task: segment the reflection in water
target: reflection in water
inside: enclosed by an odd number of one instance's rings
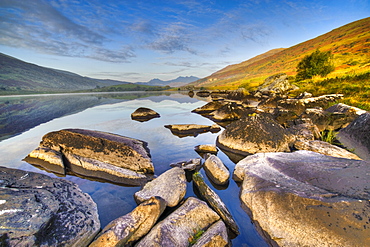
[[[87,95],[53,96],[34,98],[0,98],[1,106],[1,126],[10,125],[5,118],[6,114],[14,119],[20,118],[18,123],[27,122],[33,122],[18,129],[7,127],[11,132],[1,132],[2,140],[0,144],[0,165],[3,166],[41,173],[56,177],[56,175],[40,169],[21,160],[37,147],[43,135],[52,131],[69,128],[81,128],[109,132],[145,141],[147,141],[155,168],[155,174],[159,175],[171,168],[170,164],[200,157],[194,150],[195,146],[203,144],[215,144],[218,133],[207,132],[197,136],[178,138],[163,126],[170,124],[192,124],[213,125],[212,121],[198,114],[191,113],[192,110],[205,104],[205,102],[185,95],[177,94],[146,95],[145,97],[129,99],[123,97],[136,97],[132,94],[113,96],[105,95]],[[114,219],[130,212],[137,206],[133,194],[141,188],[120,186],[115,184],[89,180],[78,176],[67,175],[61,178],[77,183],[84,192],[89,194],[97,204],[102,227]],[[268,246],[256,232],[255,228],[251,223],[250,219],[241,207],[238,184],[231,179],[228,185],[221,188],[211,184],[202,168],[201,172],[205,178],[205,182],[217,193],[227,206],[239,226],[241,234],[232,240],[234,246]],[[139,107],[148,107],[159,113],[161,117],[145,122],[132,121],[131,114]],[[231,173],[236,165],[221,150],[217,155],[229,169]],[[195,196],[192,183],[188,183],[186,197]],[[15,134],[19,134],[7,139],[3,139]],[[44,120],[38,120],[38,116]]]

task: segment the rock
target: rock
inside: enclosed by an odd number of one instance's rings
[[[220,108],[210,113],[209,112],[209,117],[214,121],[230,121],[237,120],[249,114],[252,114],[256,112],[256,108],[252,107],[243,107],[234,102],[229,102],[224,105]]]
[[[89,247],[122,246],[126,246],[130,245],[148,233],[157,221],[160,215],[162,214],[166,207],[166,202],[162,198],[158,197],[153,197],[137,206],[134,210],[129,213],[114,220],[107,225],[97,237],[93,243],[92,242]]]
[[[224,247],[231,246],[229,238],[228,239],[227,229],[224,222],[221,220],[219,220],[210,227],[207,229],[195,243],[192,247]]]
[[[218,149],[217,149],[216,145],[206,144],[204,145],[199,145],[194,147],[196,148],[194,148],[197,153],[202,154],[209,153],[213,154],[217,154],[218,153]]]
[[[163,220],[156,224],[148,234],[141,240],[137,243],[136,247],[159,246],[157,247],[164,246],[188,247],[190,242],[199,231],[205,231],[217,221],[220,219],[219,215],[209,208],[206,203],[193,197],[190,197],[177,209]]]
[[[213,210],[219,214],[221,218],[232,231],[237,235],[239,235],[239,229],[235,221],[226,206],[218,195],[205,183],[202,175],[198,172],[193,174],[193,181],[200,194],[210,206]]]
[[[228,181],[230,176],[230,173],[228,169],[218,157],[212,154],[209,154],[204,164],[204,168],[208,177],[216,184],[219,185],[223,185],[227,184]]]
[[[261,153],[246,157],[235,166],[234,177],[235,181],[243,181],[240,197],[252,219],[257,222],[265,237],[269,236],[269,243],[274,246],[370,246],[370,229],[367,223],[370,212],[370,184],[365,182],[370,180],[370,163],[364,161],[338,158],[307,151],[298,151],[291,153]]]
[[[184,170],[191,170],[189,171],[198,170],[202,165],[202,163],[200,158],[195,158],[197,159],[189,159],[191,160],[175,163],[170,164],[171,167],[178,167]]]
[[[212,112],[219,109],[227,103],[224,102],[217,101],[213,101],[209,102],[201,107],[199,107],[191,111],[194,113],[204,114]]]
[[[118,183],[134,185],[139,185],[147,181],[150,175],[154,173],[154,167],[150,157],[150,154],[146,143],[142,141],[126,137],[104,132],[79,129],[66,129],[58,131],[51,132],[43,136],[40,146],[29,155],[25,160],[30,163],[43,166],[46,169],[63,174],[65,173],[66,167],[72,172],[83,176],[100,178]],[[44,161],[54,162],[50,166],[46,166]],[[41,159],[42,163],[34,162],[35,158]],[[59,157],[63,157],[63,162],[60,161]],[[59,166],[63,167],[57,168]]]
[[[189,97],[193,98],[195,94],[193,90],[190,90],[188,93]]]
[[[141,121],[146,121],[151,120],[151,119],[160,117],[160,114],[153,110],[149,108],[141,107],[137,109],[131,114],[131,119],[143,122]]]
[[[344,149],[339,147],[323,141],[317,140],[305,141],[299,140],[295,142],[294,143],[294,148],[298,150],[306,150],[316,152],[322,154],[331,156],[335,157],[351,159],[361,160],[358,156]]]
[[[358,117],[350,124],[345,128],[340,130],[337,137],[341,143],[348,148],[353,149],[358,156],[365,160],[370,161],[370,113],[366,112]]]
[[[216,133],[220,131],[222,129],[217,124],[213,124],[212,126],[207,125],[189,124],[175,124],[171,125],[167,125],[163,126],[171,130],[172,134],[176,135],[180,137],[189,136],[196,136],[201,133],[209,132]]]
[[[296,140],[305,140],[303,141],[309,140],[313,140],[317,139],[321,137],[321,134],[319,130],[315,124],[313,124],[311,119],[309,118],[301,118],[303,119],[298,119],[293,122],[296,123],[289,128],[286,129],[294,136],[292,137]]]
[[[343,113],[348,115],[352,115],[357,117],[365,113],[366,113],[366,111],[359,108],[358,108],[341,103],[339,103],[332,106],[325,110],[325,111],[333,113]]]
[[[196,95],[200,97],[209,97],[211,93],[209,91],[203,90],[201,91],[196,92]]]
[[[307,92],[304,92],[300,94],[296,97],[296,99],[300,99],[311,98],[313,95],[312,94]]]
[[[135,199],[138,204],[144,201],[149,199],[154,196],[158,196],[164,199],[169,207],[173,207],[177,205],[182,200],[186,193],[186,189],[187,183],[185,174],[184,170],[178,167],[175,167],[165,172],[159,176],[154,180],[149,182],[139,191],[134,194]]]
[[[350,123],[354,121],[357,117],[365,113],[366,113],[366,111],[355,107],[346,105],[346,104],[339,103],[337,104],[332,106],[325,110],[325,112],[329,114],[329,117],[334,120],[332,120],[333,124],[333,129],[338,129],[347,127]]]
[[[0,167],[0,218],[1,226],[0,230],[1,242],[1,246],[88,246],[100,229],[100,224],[96,205],[89,195],[82,192],[77,185],[69,181],[57,178],[52,178],[42,174],[7,168]]]
[[[228,151],[244,155],[252,154],[260,152],[273,152],[290,151],[289,144],[291,137],[290,133],[286,130],[270,116],[266,114],[257,114],[235,121],[228,125],[224,131],[217,137],[217,146]]]
[[[249,96],[249,93],[247,89],[243,88],[238,88],[238,89],[230,91],[226,97],[229,99],[238,100],[247,101],[247,97]]]
[[[275,120],[280,124],[285,127],[287,127],[289,122],[292,121],[293,121],[299,117],[294,111],[285,109],[283,108],[275,108],[273,114]]]
[[[287,74],[283,73],[279,73],[271,76],[265,79],[264,83],[260,86],[259,85],[258,90],[262,93],[270,93],[268,94],[275,93],[285,93],[289,91],[297,88],[289,83]]]

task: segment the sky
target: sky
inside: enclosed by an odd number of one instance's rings
[[[316,37],[348,23],[370,16],[370,0],[244,0],[145,0],[0,0],[0,52],[37,65],[69,71],[88,77],[126,81],[130,82],[147,81],[154,78],[165,80],[175,79],[179,76],[195,76],[203,78],[231,64],[239,63],[275,48],[287,48]]]

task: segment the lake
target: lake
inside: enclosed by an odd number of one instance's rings
[[[194,150],[195,146],[202,144],[215,144],[217,135],[221,133],[205,133],[195,136],[179,137],[172,134],[164,125],[171,124],[198,124],[211,125],[215,122],[190,111],[206,104],[206,99],[190,97],[186,94],[162,92],[127,92],[128,93],[105,94],[79,94],[0,97],[0,148],[1,166],[46,174],[52,177],[57,177],[53,173],[49,173],[21,160],[37,147],[43,135],[49,132],[69,128],[79,128],[109,132],[141,140],[147,142],[155,169],[155,174],[159,175],[170,168],[169,164],[200,157]],[[60,178],[69,180],[79,185],[82,191],[89,194],[97,204],[102,228],[112,220],[128,213],[136,207],[133,195],[141,187],[128,187],[68,175]],[[249,217],[242,208],[239,198],[239,186],[231,179],[226,187],[212,186],[202,168],[201,172],[205,178],[207,184],[217,193],[227,206],[239,226],[241,234],[232,240],[233,246],[268,246],[257,232]],[[131,114],[139,107],[148,107],[158,112],[162,116],[146,122],[139,122],[131,119]],[[219,151],[218,156],[230,170],[231,174],[234,169],[235,163],[223,152]],[[188,183],[186,197],[195,196],[192,183]]]

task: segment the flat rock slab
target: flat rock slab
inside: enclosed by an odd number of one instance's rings
[[[217,138],[217,146],[224,150],[244,155],[252,154],[262,152],[279,152],[290,151],[289,146],[291,139],[291,134],[271,117],[265,114],[256,114],[233,122],[229,125],[226,128]]]
[[[139,205],[134,210],[129,213],[114,220],[107,225],[102,231],[96,239],[89,247],[123,246],[128,246],[130,245],[148,233],[166,208],[166,202],[162,198],[158,197],[153,197]]]
[[[170,125],[166,125],[163,127],[170,129],[172,133],[173,134],[180,137],[191,136],[196,136],[201,133],[212,132],[212,133],[216,133],[220,131],[222,129],[216,124],[214,124],[210,126],[208,125],[188,124],[174,124]]]
[[[149,108],[141,107],[137,109],[131,114],[131,119],[142,122],[150,120],[154,118],[159,118],[160,116],[160,114],[153,110]]]
[[[184,170],[178,167],[175,167],[165,172],[152,181],[146,183],[142,189],[134,194],[134,199],[135,197],[136,202],[140,203],[151,198],[151,197],[156,196],[163,198],[167,203],[168,207],[173,207],[177,205],[182,200],[186,193],[186,189],[187,183],[185,174]]]
[[[306,141],[299,140],[299,141],[294,142],[294,147],[298,150],[304,150],[311,151],[335,157],[351,159],[362,160],[357,155],[348,151],[347,150],[323,141],[318,140]]]
[[[158,246],[165,246],[188,247],[190,242],[199,231],[205,231],[213,224],[220,219],[219,215],[209,208],[206,203],[193,197],[190,197],[177,209],[163,220],[156,224],[148,234],[136,245],[137,247]]]
[[[42,174],[0,167],[0,220],[1,224],[0,233],[2,246],[88,246],[100,229],[100,223],[98,217],[97,206],[90,196],[82,192],[77,185],[69,181],[56,178],[52,178]]]
[[[154,172],[154,168],[146,142],[110,133],[89,130],[77,129],[67,129],[58,131],[51,132],[43,136],[42,141],[37,149],[31,152],[25,160],[30,163],[41,166],[53,172],[64,174],[68,171],[88,177],[98,178],[122,184],[137,185],[147,182],[148,178]]]
[[[291,153],[261,153],[246,157],[237,164],[234,173],[234,180],[243,182],[240,197],[243,204],[253,220],[257,221],[262,233],[272,245],[284,246],[370,246],[370,229],[369,225],[370,205],[370,163],[364,161],[332,157],[308,151],[299,151]]]

